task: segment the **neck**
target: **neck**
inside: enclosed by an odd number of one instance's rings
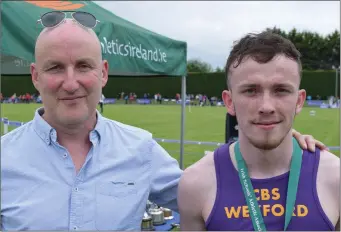
[[[255,178],[269,178],[283,174],[289,171],[290,167],[293,150],[293,146],[292,137],[291,133],[288,133],[280,145],[274,149],[270,150],[262,150],[252,145],[247,138],[240,133],[239,139],[240,145],[240,151],[246,163],[250,177]]]
[[[57,139],[60,144],[63,145],[75,143],[86,144],[90,143],[89,134],[94,128],[96,124],[97,120],[96,115],[96,110],[92,116],[84,122],[79,123],[75,124],[68,124],[66,125],[59,122],[58,122],[51,117],[49,117],[49,114],[44,113],[43,117],[46,121],[50,125],[56,130],[57,134]]]

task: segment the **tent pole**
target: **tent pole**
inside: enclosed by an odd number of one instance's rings
[[[186,98],[186,76],[182,76],[182,82],[181,101],[181,127],[180,146],[180,167],[183,171],[184,167],[184,165],[183,161],[184,157],[184,134],[185,120],[185,116]]]
[[[337,83],[338,85],[338,68],[336,68],[335,71],[336,71],[335,82],[335,97],[336,99],[339,95],[338,92],[338,88]]]

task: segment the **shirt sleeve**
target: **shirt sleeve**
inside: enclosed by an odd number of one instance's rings
[[[153,144],[151,160],[152,164],[151,166],[152,170],[151,190],[149,198],[150,201],[155,203],[160,206],[171,209],[172,210],[178,212],[177,198],[178,184],[183,171],[180,169],[178,161],[172,157],[154,140],[151,143]]]

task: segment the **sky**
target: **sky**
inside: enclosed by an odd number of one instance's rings
[[[286,1],[288,2],[274,1],[253,2],[243,1],[236,2],[228,1],[149,1],[102,1],[95,2],[118,16],[157,33],[177,40],[186,41],[188,52],[187,59],[195,58],[209,63],[214,69],[217,67],[224,67],[227,58],[231,49],[233,42],[239,39],[246,34],[252,32],[259,32],[268,27],[277,27],[283,30],[289,31],[294,28],[300,31],[305,30],[316,32],[322,35],[326,35],[336,30],[340,31],[340,1]]]

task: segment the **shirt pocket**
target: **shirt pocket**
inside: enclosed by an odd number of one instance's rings
[[[97,184],[96,189],[96,228],[99,230],[140,230],[140,222],[136,220],[136,207],[139,207],[139,203],[137,191],[136,183],[132,182],[122,182],[108,181]]]
[[[106,196],[110,196],[114,197],[119,198],[129,197],[131,195],[135,195],[137,194],[137,190],[136,186],[134,182],[123,182],[113,181],[109,181],[107,182],[103,182],[99,184],[98,183],[97,190],[98,194],[100,194]]]

